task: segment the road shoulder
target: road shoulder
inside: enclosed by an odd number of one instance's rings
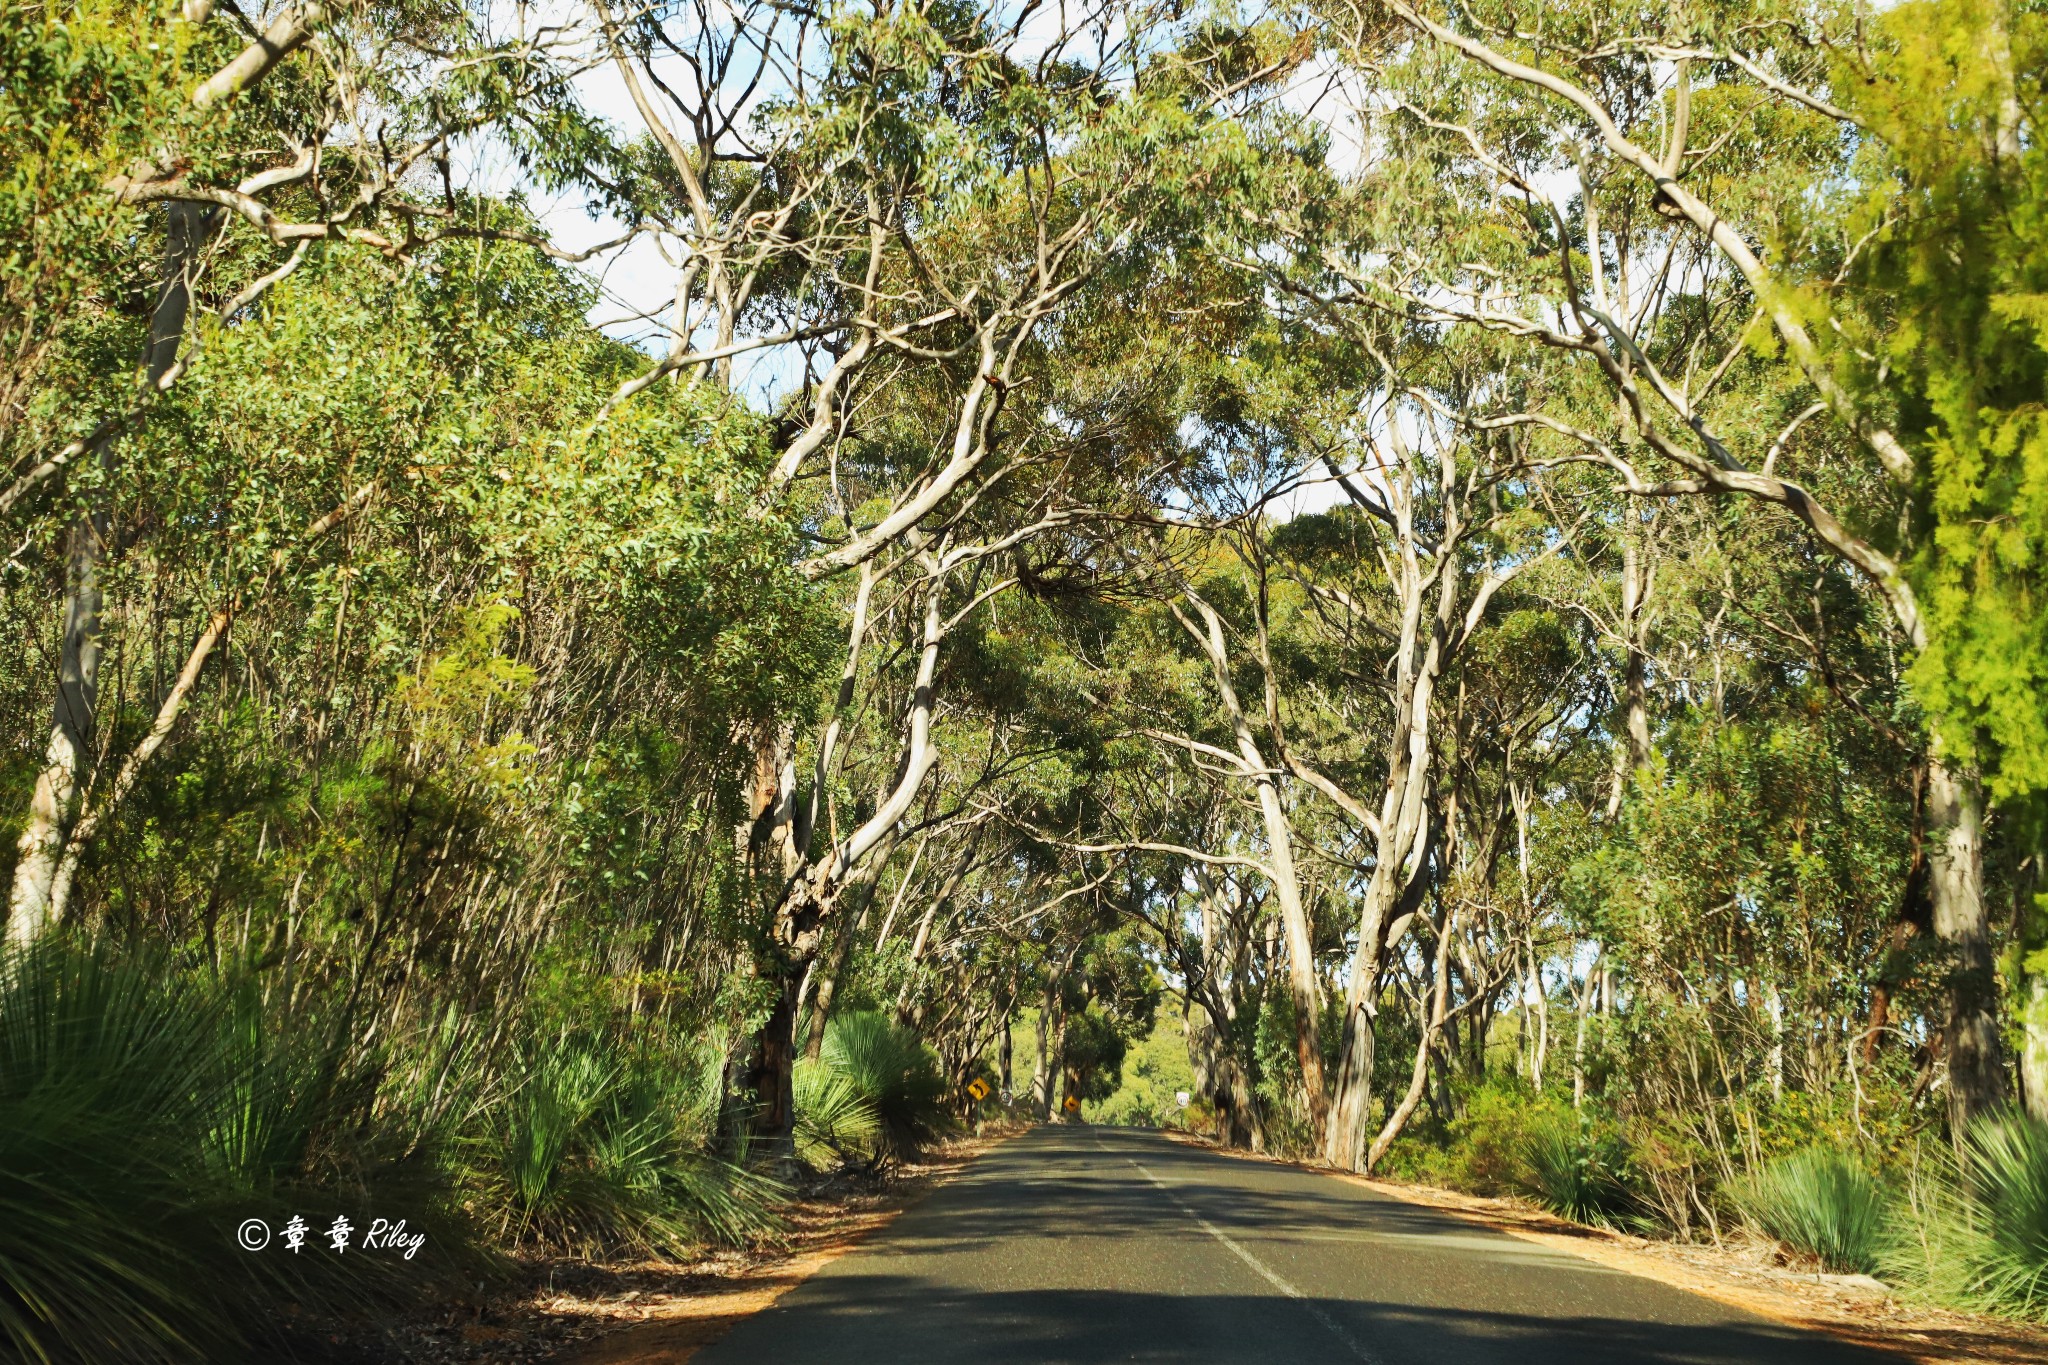
[[[681,1365],[724,1336],[741,1321],[764,1310],[827,1265],[859,1247],[940,1186],[957,1177],[972,1162],[1016,1133],[950,1139],[911,1165],[898,1168],[886,1191],[802,1200],[792,1212],[792,1230],[778,1249],[732,1254],[715,1263],[679,1268],[630,1300],[573,1300],[547,1305],[553,1313],[580,1313],[602,1321],[601,1336],[554,1358],[564,1365]]]
[[[786,1208],[787,1232],[772,1245],[710,1251],[697,1260],[592,1263],[564,1260],[536,1264],[523,1279],[528,1286],[474,1305],[457,1320],[422,1326],[402,1357],[413,1365],[531,1365],[680,1365],[838,1258],[860,1246],[935,1189],[960,1175],[973,1161],[1022,1129],[944,1141],[912,1164],[893,1169],[883,1184],[833,1183]]]
[[[1763,1245],[1712,1247],[1659,1242],[1569,1223],[1519,1200],[1473,1196],[1437,1188],[1368,1178],[1312,1164],[1224,1148],[1197,1135],[1167,1132],[1172,1140],[1234,1159],[1283,1165],[1353,1184],[1383,1196],[1442,1211],[1461,1220],[1713,1300],[1788,1326],[1823,1333],[1853,1344],[1928,1365],[1984,1362],[1988,1365],[2037,1365],[2048,1358],[2048,1332],[1984,1317],[1923,1308],[1844,1278],[1804,1274],[1776,1265]]]

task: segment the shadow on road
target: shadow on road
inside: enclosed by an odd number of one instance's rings
[[[1246,1365],[1367,1360],[1382,1365],[1854,1365],[1888,1359],[1820,1336],[1797,1332],[1662,1285],[1292,1167],[1235,1161],[1144,1132],[1063,1127],[1033,1131],[981,1159],[968,1177],[938,1189],[866,1248],[830,1266],[698,1358],[702,1365],[762,1365],[766,1362],[1076,1365],[1115,1361],[1242,1362]]]
[[[1316,1320],[1318,1311],[1336,1320],[1382,1365],[1443,1361],[1444,1365],[1585,1365],[1624,1361],[1634,1365],[1830,1365],[1886,1359],[1768,1324],[1694,1325],[1437,1308],[1347,1299],[1283,1300],[1260,1296],[1158,1294],[1070,1289],[956,1291],[944,1286],[870,1274],[842,1276],[808,1285],[800,1300],[743,1325],[706,1361],[781,1360],[857,1365],[872,1361],[979,1362],[996,1365],[1103,1365],[1109,1362],[1305,1362],[1361,1359]]]

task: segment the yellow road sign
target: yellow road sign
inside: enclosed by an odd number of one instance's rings
[[[974,1101],[979,1102],[986,1099],[991,1092],[991,1088],[985,1080],[977,1077],[966,1086],[967,1092]]]
[[[1064,1107],[1068,1113],[1077,1113],[1081,1107],[1081,1102],[1077,1097],[1069,1096],[1064,1103]]]

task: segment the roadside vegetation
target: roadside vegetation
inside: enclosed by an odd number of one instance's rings
[[[669,1257],[780,1236],[794,1194],[882,1176],[946,1134],[994,1117],[1192,1125],[1235,1147],[1534,1199],[1567,1218],[1678,1239],[1767,1238],[1798,1264],[1875,1276],[1928,1301],[2048,1318],[2048,240],[2048,146],[2035,125],[2048,15],[1996,0],[1616,7],[1598,0],[1120,6],[588,4],[0,0],[0,626],[15,647],[0,657],[0,1349],[28,1361],[317,1359],[334,1326],[429,1309],[563,1258]],[[416,1254],[363,1239],[403,1219]]]

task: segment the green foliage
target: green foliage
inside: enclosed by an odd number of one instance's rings
[[[1315,1144],[1309,1133],[1299,1056],[1296,1043],[1295,1010],[1292,995],[1275,982],[1259,996],[1251,1027],[1257,1089],[1264,1106],[1270,1142],[1280,1151],[1309,1152]],[[1334,1064],[1342,999],[1326,997],[1320,1037],[1324,1046],[1326,1070]]]
[[[2048,788],[2048,586],[2040,548],[2048,542],[2048,425],[2040,406],[2048,374],[2048,164],[2029,101],[2015,93],[2035,82],[2048,59],[2048,23],[2038,11],[1999,0],[1920,0],[1884,12],[1884,79],[1860,78],[1845,69],[1841,90],[1870,133],[1862,182],[1869,197],[1854,215],[1853,231],[1882,224],[1858,277],[1885,364],[1858,367],[1859,378],[1893,403],[1921,464],[1914,489],[1928,527],[1913,559],[1913,575],[1929,618],[1929,646],[1912,667],[1912,682],[1945,746],[1961,760],[1980,763],[1995,796],[2016,799]]]
[[[1084,1104],[1083,1118],[1092,1123],[1154,1127],[1177,1127],[1193,1121],[1188,1110],[1182,1108],[1175,1097],[1184,1090],[1192,1095],[1197,1089],[1186,1040],[1180,1021],[1161,1016],[1152,1029],[1124,1058],[1117,1087],[1107,1097]]]
[[[1883,921],[1872,913],[1904,874],[1904,840],[1897,836],[1909,820],[1896,774],[1860,762],[1872,738],[1849,718],[1819,710],[1817,697],[1780,696],[1770,711],[1752,707],[1744,719],[1699,716],[1681,719],[1666,730],[1664,767],[1640,786],[1624,814],[1625,826],[1567,873],[1567,885],[1578,912],[1610,942],[1627,943],[1648,971],[1725,954],[1742,938],[1787,955],[1818,938],[1835,946],[1844,959],[1870,957]],[[1736,914],[1733,923],[1704,919],[1698,907],[1727,904]],[[1862,982],[1837,976],[1813,987],[1841,993],[1860,990]]]
[[[1065,1059],[1071,1093],[1085,1103],[1105,1101],[1119,1086],[1129,1043],[1117,1021],[1101,1010],[1092,1006],[1086,1009],[1071,1012],[1066,1016]]]
[[[875,1139],[877,1159],[908,1160],[944,1130],[947,1122],[944,1079],[935,1056],[916,1033],[877,1011],[836,1014],[829,1022],[822,1051],[824,1065],[847,1081],[854,1095],[871,1110],[879,1129]]]
[[[1370,879],[1413,876],[1377,974],[1375,1115],[1397,1100],[1438,984],[1449,1006],[1415,1124],[1386,1168],[1687,1237],[1731,1208],[1826,1264],[1869,1265],[1880,1193],[1871,1177],[1939,1128],[1943,945],[1921,884],[1926,759],[1934,746],[1989,784],[1984,885],[2024,1040],[2048,1038],[2036,847],[2048,777],[2048,155],[2034,126],[2048,16],[1998,0],[1640,10],[1556,0],[1535,32],[1501,0],[1424,8],[1583,85],[1646,150],[1673,136],[1682,79],[1693,133],[1676,172],[1735,236],[1696,233],[1554,95],[1337,5],[1266,17],[1159,6],[1025,61],[987,5],[831,9],[813,25],[725,12],[684,39],[776,69],[687,172],[651,137],[626,145],[574,104],[576,42],[500,42],[501,7],[443,1],[336,7],[254,87],[198,110],[192,90],[248,41],[234,6],[0,0],[0,631],[0,869],[31,822],[61,639],[88,618],[97,697],[67,826],[81,846],[64,923],[149,952],[47,945],[0,968],[0,1325],[28,1355],[235,1354],[275,1303],[320,1315],[399,1301],[371,1264],[300,1284],[293,1263],[227,1251],[221,1213],[389,1201],[457,1268],[501,1250],[599,1256],[772,1236],[781,1187],[749,1167],[731,1075],[793,969],[840,991],[819,1060],[795,1068],[796,1154],[812,1166],[907,1159],[945,1127],[949,1080],[988,1072],[990,1023],[1028,1002],[1061,1041],[1049,1082],[1100,1122],[1173,1122],[1194,1072],[1158,1007],[1170,989],[1224,1032],[1214,1056],[1256,1091],[1272,1148],[1317,1153],[1286,968],[1344,981]],[[1924,1159],[1879,1259],[1943,1300],[2042,1313],[2043,1138],[2018,1119],[1978,1126],[1957,1169]],[[535,248],[549,224],[522,196],[574,188],[626,226],[696,224],[673,316],[754,356],[665,361],[591,324],[602,281]],[[137,390],[172,195],[244,184],[197,254],[175,381]],[[1243,721],[1162,602],[1192,582],[1221,610]],[[1276,830],[1246,813],[1253,781],[1279,791],[1309,923],[1276,933]],[[1269,98],[1311,58],[1357,78],[1365,124]],[[454,146],[509,151],[522,186],[498,199],[455,188]],[[654,5],[609,36],[651,54],[694,22]],[[1913,469],[1873,463],[1845,404],[1899,432]],[[1735,35],[1756,66],[1642,58]],[[911,683],[927,607],[947,628],[932,689]],[[845,572],[849,539],[930,498]],[[1847,124],[1754,78],[1758,70],[1848,108]],[[1769,504],[1685,493],[1795,480]],[[1330,1071],[1346,1010],[1334,988],[1319,1027]],[[867,632],[846,649],[857,572]],[[1361,470],[1339,497],[1320,466]]]
[[[1837,1149],[1816,1147],[1774,1160],[1749,1176],[1730,1192],[1738,1208],[1757,1228],[1833,1272],[1869,1274],[1875,1270],[1888,1210],[1888,1190],[1853,1154]]]
[[[1552,1212],[1575,1222],[1609,1227],[1630,1217],[1639,1205],[1628,1147],[1616,1130],[1585,1119],[1556,1117],[1535,1125],[1522,1146],[1520,1188]]]
[[[105,191],[105,180],[169,141],[183,143],[201,158],[219,155],[224,129],[199,127],[184,99],[186,72],[222,53],[219,39],[190,25],[165,23],[171,4],[8,0],[0,6],[0,412],[0,463],[15,472],[24,452],[86,432],[114,401],[141,347],[133,309],[109,308],[146,287],[138,278],[160,245],[160,231],[137,231],[132,212],[119,208]]]
[[[1979,1121],[1972,1129],[1959,1162],[1945,1150],[1925,1154],[1912,1167],[1880,1260],[1886,1279],[1919,1296],[1955,1306],[2048,1321],[2048,1125],[2014,1114]]]

